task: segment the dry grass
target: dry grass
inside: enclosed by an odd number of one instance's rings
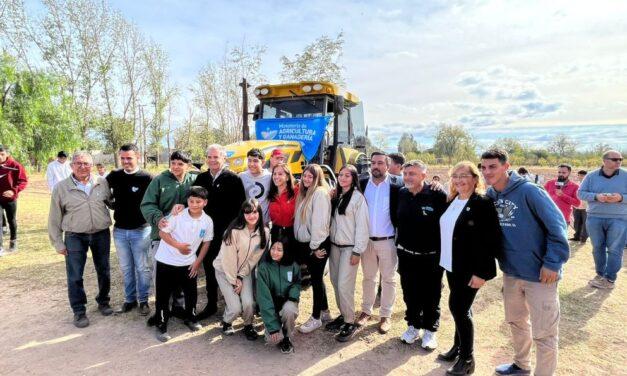
[[[571,258],[565,267],[564,278],[560,285],[560,293],[562,308],[559,375],[627,375],[626,345],[627,333],[625,327],[627,288],[625,271],[620,273],[616,289],[610,293],[587,287],[587,282],[594,274],[590,245],[572,244]],[[280,358],[291,373],[322,374],[360,373],[373,374],[389,373],[398,374],[443,374],[444,365],[435,362],[435,356],[400,343],[397,339],[405,328],[403,321],[404,308],[399,286],[399,295],[396,300],[393,331],[386,336],[378,335],[373,324],[359,334],[357,340],[348,345],[340,345],[331,340],[328,334],[321,331],[309,336],[295,339],[299,358]],[[56,254],[48,242],[46,227],[49,199],[41,176],[34,176],[32,185],[22,195],[19,202],[20,250],[17,254],[0,258],[0,279],[4,292],[22,296],[47,294],[52,288],[65,289],[65,271],[62,257]],[[509,361],[511,354],[508,326],[503,322],[503,310],[500,290],[502,281],[498,277],[482,289],[475,304],[477,375],[489,374],[496,363]],[[448,293],[445,289],[442,301],[442,318],[439,339],[441,350],[450,346],[454,328],[447,306]],[[112,295],[115,305],[122,302],[122,283],[116,255],[112,251],[111,260],[113,285]],[[305,321],[311,308],[311,290],[307,290],[301,304],[299,322]],[[86,282],[88,291],[95,292],[93,265],[86,268]],[[106,320],[97,325],[117,325],[121,324],[136,325],[139,319],[130,317],[118,317],[115,324],[108,324]],[[56,315],[66,315],[67,303],[61,301],[55,306]],[[327,283],[329,302],[333,312],[337,313],[331,285]],[[217,328],[217,322],[206,326],[204,330],[212,332]],[[356,302],[361,300],[361,288],[357,287]],[[147,365],[153,369],[159,369],[158,363]],[[251,366],[239,365],[244,369]]]

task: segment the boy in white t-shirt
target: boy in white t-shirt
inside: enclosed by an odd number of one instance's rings
[[[178,287],[183,290],[185,299],[185,325],[193,331],[199,330],[202,326],[197,322],[196,315],[197,289],[197,273],[208,250],[210,242],[213,238],[213,223],[211,219],[203,210],[207,202],[208,193],[206,189],[198,186],[192,186],[189,191],[187,201],[188,207],[179,214],[168,219],[168,225],[159,232],[161,240],[159,247],[155,255],[156,265],[156,308],[155,315],[149,319],[148,325],[157,327],[157,338],[164,343],[172,338],[167,332],[167,325],[170,314],[168,306],[169,299],[174,289]],[[195,252],[201,247],[197,258]]]

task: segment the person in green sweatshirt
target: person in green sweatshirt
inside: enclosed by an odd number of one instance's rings
[[[294,349],[290,339],[295,327],[295,321],[298,315],[298,304],[301,290],[300,267],[288,256],[290,252],[285,252],[288,245],[287,240],[283,238],[273,243],[269,251],[263,257],[262,261],[257,267],[256,287],[257,297],[257,302],[265,328],[266,342],[273,344],[277,344],[283,354],[293,353]]]
[[[149,262],[151,267],[152,281],[152,286],[155,286],[155,274],[156,266],[155,255],[160,244],[159,229],[159,223],[163,224],[167,223],[166,218],[176,204],[185,204],[187,195],[190,188],[195,182],[197,174],[190,172],[191,160],[189,156],[182,152],[178,151],[174,151],[170,157],[170,168],[155,177],[148,186],[142,200],[140,207],[141,212],[146,221],[151,227],[151,245],[149,255]],[[175,299],[172,311],[172,315],[176,317],[183,317],[183,302],[182,291],[178,290],[174,292]]]

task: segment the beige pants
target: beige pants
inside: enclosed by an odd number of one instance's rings
[[[295,322],[298,315],[298,304],[292,301],[286,301],[283,305],[281,310],[279,311],[279,315],[281,319],[282,327],[285,331],[285,335],[291,339],[295,326]],[[266,330],[265,337],[266,341],[270,340],[269,339],[269,335]],[[281,338],[279,339],[283,339],[283,333],[281,330],[279,333]]]
[[[510,276],[504,274],[503,285],[503,292],[506,322],[510,325],[513,345],[515,351],[514,362],[520,367],[527,370],[531,369],[531,352],[532,340],[536,346],[536,359],[535,376],[554,375],[557,366],[558,352],[558,330],[560,315],[560,307],[557,288],[558,283],[546,284],[538,282],[530,282]]]
[[[363,275],[363,292],[362,311],[371,315],[376,296],[377,284],[377,276],[380,271],[381,277],[381,295],[380,316],[390,318],[391,316],[396,294],[396,286],[395,275],[397,268],[398,261],[395,244],[393,239],[378,241],[370,241],[366,250],[362,255],[361,260]]]
[[[353,247],[348,247],[338,248],[332,244],[329,259],[329,269],[331,282],[334,288],[336,301],[345,322],[352,323],[355,321],[355,307],[354,300],[355,286],[358,269],[358,265],[350,266],[350,261]]]
[[[241,315],[245,325],[249,325],[252,324],[254,312],[254,301],[253,294],[252,277],[249,275],[243,278],[242,282],[243,284],[242,289],[239,295],[234,292],[233,285],[227,280],[226,276],[222,271],[216,270],[215,273],[217,281],[226,304],[223,317],[223,321],[227,323],[232,323],[237,317]]]

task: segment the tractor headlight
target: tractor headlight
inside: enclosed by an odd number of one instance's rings
[[[235,158],[231,160],[232,165],[235,167],[239,167],[243,165],[244,163],[244,159],[242,158]]]
[[[311,92],[312,88],[310,85],[306,85],[302,87],[303,92],[307,93]]]
[[[263,95],[267,95],[269,93],[269,89],[267,88],[264,88],[260,89],[260,94]]]
[[[313,90],[318,91],[322,90],[323,86],[320,84],[318,83],[313,85]]]

